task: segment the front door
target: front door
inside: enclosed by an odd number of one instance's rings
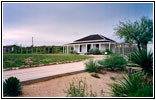
[[[88,53],[91,48],[91,45],[89,44],[87,44],[87,51]]]

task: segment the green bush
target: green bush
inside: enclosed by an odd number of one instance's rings
[[[96,78],[101,78],[97,75],[99,74],[93,73],[95,74],[92,74],[90,75]]]
[[[112,70],[117,69],[124,70],[127,64],[127,62],[124,58],[124,57],[118,54],[113,54],[109,56],[105,59],[101,60],[98,61],[99,64],[103,66],[103,68],[110,68]]]
[[[70,97],[96,97],[96,91],[94,94],[91,89],[89,93],[88,90],[88,88],[86,82],[84,80],[80,79],[81,80],[77,79],[75,79],[72,81],[73,82],[68,84],[70,85],[69,88],[66,90],[63,91],[68,95],[65,96]]]
[[[111,50],[107,49],[104,51],[108,53],[106,54],[112,54],[113,52]]]
[[[101,70],[101,67],[97,65],[95,61],[91,60],[89,62],[85,63],[86,67],[86,71],[89,72],[97,72]]]
[[[139,52],[139,51],[133,53],[131,57],[131,61],[134,63],[139,65],[143,70],[143,71],[149,75],[153,75],[153,53],[151,52],[147,52],[146,50],[142,50],[142,51]]]
[[[3,82],[3,95],[6,96],[17,96],[21,95],[22,91],[22,89],[20,81],[15,77],[11,77],[7,79]]]
[[[99,55],[103,53],[98,49],[90,49],[89,52],[89,54]]]
[[[73,54],[78,54],[77,51],[72,50],[70,53]]]
[[[149,97],[153,96],[153,92],[152,90],[153,86],[151,84],[147,84],[146,80],[145,79],[143,74],[141,73],[136,73],[138,74],[127,75],[123,77],[123,79],[118,82],[111,85],[112,91],[112,96],[117,97],[135,97],[133,96],[140,97]]]
[[[129,93],[128,96],[129,97],[153,97],[153,86],[151,85],[148,85],[144,86],[144,87],[137,90],[135,90],[137,91],[133,93]]]

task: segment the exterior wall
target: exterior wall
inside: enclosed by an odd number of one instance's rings
[[[151,42],[150,41],[147,45],[147,52],[151,52],[149,51],[153,52],[153,43]]]
[[[86,53],[86,45],[82,45],[82,52],[80,53]]]
[[[78,54],[79,52],[79,45],[75,45],[75,50]]]
[[[104,50],[109,49],[109,44],[101,44],[101,51],[106,51]]]

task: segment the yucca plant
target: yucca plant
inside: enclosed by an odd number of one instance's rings
[[[18,96],[22,93],[22,89],[20,81],[15,77],[11,77],[7,79],[3,82],[3,95],[6,96]]]
[[[146,50],[143,49],[143,50],[139,52],[139,51],[133,53],[131,57],[131,61],[134,63],[139,65],[145,73],[149,75],[153,75],[153,54],[150,50],[150,52],[146,52],[148,51]]]
[[[121,80],[118,82],[111,85],[112,91],[112,96],[117,97],[135,97],[133,96],[140,97],[149,97],[153,96],[153,90],[151,90],[151,86],[153,89],[153,85],[152,84],[148,84],[145,80],[146,79],[144,75],[142,74],[144,73],[134,73],[136,74],[129,75],[125,75],[122,80]],[[142,91],[147,92],[143,94]]]

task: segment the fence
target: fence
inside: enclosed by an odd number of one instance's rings
[[[11,47],[3,47],[3,53],[12,53],[21,54],[36,53],[43,54],[47,54],[54,53],[52,54],[56,53],[54,54],[61,53],[63,52],[63,47],[61,46],[46,46],[32,47],[23,47],[17,46],[13,46]]]
[[[118,43],[116,44],[115,53],[123,54],[122,55],[124,56],[128,56],[130,53],[129,43]],[[136,52],[134,51],[138,51],[137,44],[132,44],[131,47],[131,53]]]

